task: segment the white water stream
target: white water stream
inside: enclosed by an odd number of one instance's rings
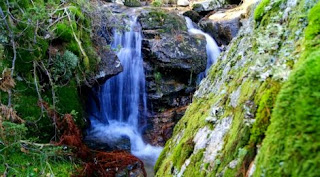
[[[216,60],[220,54],[220,50],[217,44],[213,38],[208,34],[194,27],[193,23],[191,19],[187,17],[185,17],[188,30],[189,33],[192,34],[199,34],[205,36],[207,44],[206,45],[207,61],[206,70],[198,75],[198,81],[200,81],[206,76],[207,76],[209,70],[212,65],[213,64],[217,61]]]

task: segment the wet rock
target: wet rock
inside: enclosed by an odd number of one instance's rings
[[[122,65],[121,65],[120,61],[116,55],[114,51],[110,50],[111,49],[107,47],[110,42],[110,37],[111,31],[109,27],[109,22],[110,22],[109,18],[108,13],[105,13],[106,9],[105,8],[107,7],[102,7],[95,12],[95,17],[96,17],[93,21],[93,33],[92,40],[95,47],[97,51],[100,61],[97,65],[95,69],[95,72],[90,74],[87,78],[87,85],[92,85],[103,84],[106,80],[115,75],[123,71]]]
[[[206,56],[205,47],[206,43],[203,38],[198,38],[191,36],[186,32],[181,32],[175,35],[170,35],[164,34],[160,35],[158,39],[149,39],[143,40],[143,51],[147,58],[160,68],[164,68],[175,72],[180,71],[186,73],[192,73],[197,74],[204,70],[206,65]]]
[[[229,6],[234,8],[228,9],[221,9],[208,17],[207,17],[203,19],[199,22],[199,25],[203,30],[204,31],[212,36],[220,46],[223,45],[228,45],[231,41],[238,33],[239,30],[242,25],[242,24],[241,20],[245,17],[248,12],[249,7],[245,5],[242,5],[238,7],[231,6]]]
[[[131,164],[126,167],[125,169],[121,170],[120,170],[116,173],[115,177],[145,177],[144,174],[142,167],[140,162],[136,162],[136,163]]]
[[[173,33],[173,31],[177,32],[178,31],[186,31],[187,29],[186,23],[184,18],[180,16],[173,12],[168,11],[163,9],[157,9],[145,8],[138,17],[141,24],[143,30],[154,30],[159,29],[163,33]]]
[[[148,96],[149,109],[148,118],[150,126],[146,129],[146,139],[154,145],[163,145],[171,136],[174,125],[180,119],[184,113],[187,105],[191,102],[192,95],[195,90],[197,74],[205,70],[206,64],[206,42],[204,36],[193,36],[188,34],[185,20],[183,17],[173,13],[158,9],[156,10],[146,10],[138,17],[141,24],[144,37],[142,44],[142,49],[144,61],[144,65],[146,76],[146,85]]]
[[[184,114],[187,108],[187,105],[183,107],[173,108],[165,111],[161,113],[155,114],[152,116],[150,116],[151,123],[152,127],[150,127],[146,133],[145,138],[146,139],[152,144],[161,145],[159,146],[164,146],[166,142],[172,135],[174,126],[180,119]]]
[[[87,145],[92,149],[106,151],[124,150],[125,151],[130,152],[131,148],[130,144],[130,140],[129,137],[123,136],[118,139],[111,139],[100,137],[91,136],[87,136],[84,140]]]
[[[201,17],[198,12],[191,10],[184,12],[183,15],[189,17],[193,22],[198,23],[200,21]]]

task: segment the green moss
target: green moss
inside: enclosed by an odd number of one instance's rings
[[[166,11],[166,10],[155,8],[153,8],[146,16],[140,19],[143,22],[141,23],[145,23],[148,28],[153,29],[162,29],[166,32],[169,33],[175,31],[187,31],[187,29],[184,18],[183,18],[179,16],[174,13]]]
[[[271,119],[271,123],[267,131],[265,140],[263,142],[260,152],[257,157],[257,161],[256,170],[253,176],[290,176],[294,177],[305,176],[319,176],[318,169],[320,165],[320,156],[318,152],[320,145],[319,136],[320,138],[319,123],[320,111],[319,107],[320,103],[320,88],[318,83],[320,82],[320,52],[319,48],[305,47],[299,62],[287,81],[283,86],[276,101],[275,107]],[[305,46],[314,39],[319,37],[318,32],[314,33],[310,33],[309,29],[314,29],[313,25],[319,25],[316,23],[310,23],[306,30],[305,41]],[[320,2],[311,10],[309,15],[315,12],[319,12]],[[317,35],[312,39],[308,35]],[[309,20],[315,20],[314,18],[309,16]]]
[[[308,17],[309,24],[305,31],[305,36],[306,40],[312,40],[320,34],[320,5],[316,5],[315,7],[311,9],[309,14]]]
[[[256,144],[260,144],[265,136],[265,132],[267,129],[270,123],[270,119],[275,102],[280,89],[281,88],[279,83],[277,82],[272,81],[269,78],[269,82],[265,82],[264,84],[265,86],[260,87],[260,92],[262,92],[262,94],[257,94],[257,98],[256,99],[258,103],[258,107],[255,118],[256,119],[251,130],[250,142],[248,143],[252,146],[255,146]]]
[[[302,176],[308,174],[308,176],[318,176],[318,168],[320,165],[320,156],[317,152],[320,147],[319,138],[320,136],[319,125],[320,109],[319,111],[320,97],[319,98],[320,88],[318,84],[320,81],[320,51],[313,53],[304,63],[293,72],[288,81],[283,87],[277,100],[275,109],[271,120],[271,124],[266,134],[266,138],[262,146],[261,152],[258,157],[258,162],[256,176],[260,176],[262,174],[266,174],[266,176]]]
[[[180,142],[174,142],[171,140],[166,143],[165,150],[160,156],[163,157],[166,155],[165,159],[161,158],[158,159],[157,164],[155,168],[155,172],[158,172],[156,176],[171,176],[171,169],[174,168],[180,170],[185,160],[190,157],[190,156],[193,151],[193,146],[192,138],[200,128],[204,127],[206,124],[205,118],[208,116],[208,113],[212,103],[220,98],[218,97],[209,96],[208,98],[195,99],[193,103],[187,110],[183,118],[177,124],[174,129],[174,137],[182,132],[183,132],[183,135],[179,141]],[[169,150],[173,154],[168,155]]]
[[[173,165],[179,168],[180,169],[179,167],[181,167],[185,161],[186,160],[189,158],[193,151],[194,147],[193,139],[191,136],[191,138],[184,142],[178,144],[178,145],[172,155],[173,163]]]
[[[73,112],[72,111],[77,113],[77,117],[75,117],[76,122],[79,126],[83,126],[84,122],[83,119],[84,111],[81,100],[80,101],[79,95],[77,89],[77,85],[75,81],[76,80],[71,80],[69,84],[65,86],[62,87],[58,87],[56,91],[57,100],[58,100],[57,106],[59,110],[59,112],[63,114],[69,113]]]
[[[74,6],[70,6],[68,9],[71,13],[71,14],[75,16],[75,19],[85,20],[85,16],[84,15],[79,8],[79,7]]]
[[[32,83],[28,84],[24,82],[18,81],[16,84],[15,90],[13,98],[14,98],[13,102],[15,103],[15,108],[16,110],[19,114],[19,116],[24,118],[29,117],[29,120],[35,120],[39,118],[41,114],[41,111],[37,104],[38,100],[38,96],[36,92]]]
[[[256,21],[260,21],[262,18],[265,12],[265,8],[268,4],[269,6],[270,0],[262,0],[256,8],[254,12],[254,18]]]
[[[270,24],[270,23],[273,19],[272,17],[279,15],[280,4],[283,2],[287,1],[285,0],[272,0],[274,1],[268,0],[262,0],[258,6],[256,8],[254,12],[254,20],[257,22],[261,22],[261,24]],[[266,10],[267,5],[268,6],[270,6],[268,10]]]
[[[72,28],[70,26],[67,21],[66,21],[62,23],[58,23],[56,26],[56,28],[55,33],[57,37],[67,42],[73,40],[74,37],[73,36]]]
[[[163,150],[161,152],[154,167],[154,171],[158,171],[161,164],[166,157],[166,155],[168,152],[168,146],[165,146]]]
[[[66,45],[66,49],[69,50],[75,54],[79,56],[81,55],[79,46],[75,40],[74,39],[72,40]]]
[[[310,53],[316,50],[320,47],[320,5],[317,4],[314,8],[311,9],[309,15],[308,13],[308,18],[309,24],[306,29],[305,31],[305,35],[304,48],[306,50],[303,55],[305,55],[306,56],[302,56],[306,58]]]
[[[203,156],[204,154],[204,149],[201,150],[196,153],[197,154],[192,155],[190,162],[185,171],[183,175],[183,176],[190,177],[194,176],[195,177],[204,177],[206,176],[206,172],[203,170],[201,170]]]
[[[25,153],[21,151],[19,146],[13,146],[13,145],[9,148],[4,148],[1,144],[0,146],[1,154],[5,156],[5,158],[0,158],[0,164],[7,164],[9,168],[7,170],[8,176],[43,176],[47,174],[62,177],[71,176],[74,171],[76,167],[71,160],[69,160],[54,153],[59,151],[58,148],[55,150],[46,148],[46,150],[41,149],[41,150]],[[0,172],[4,172],[6,167],[5,165],[0,165]]]

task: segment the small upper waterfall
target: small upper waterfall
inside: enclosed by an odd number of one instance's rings
[[[213,38],[208,34],[200,30],[195,28],[191,19],[187,17],[185,17],[188,30],[189,33],[194,34],[200,34],[205,36],[207,44],[206,47],[207,57],[207,61],[206,70],[198,75],[198,81],[200,81],[207,75],[208,71],[212,64],[213,64],[217,61],[216,60],[220,54],[220,50],[217,44]]]
[[[96,99],[98,99],[98,105],[95,101],[91,101],[90,112],[91,127],[88,131],[88,135],[107,143],[118,141],[124,138],[130,139],[131,149],[131,153],[144,160],[154,164],[162,149],[162,148],[149,145],[144,142],[141,134],[142,128],[145,123],[145,118],[147,110],[147,103],[145,85],[145,77],[141,52],[142,38],[141,31],[141,27],[136,18],[132,18],[127,22],[129,30],[120,31],[116,29],[113,30],[113,41],[111,45],[112,49],[117,50],[117,55],[123,66],[123,72],[108,80],[106,83],[95,90]]]

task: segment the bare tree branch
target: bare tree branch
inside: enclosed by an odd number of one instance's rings
[[[13,55],[11,71],[11,77],[13,77],[14,70],[15,68],[15,64],[17,55],[16,46],[14,38],[14,35],[7,21],[3,12],[2,8],[0,6],[0,17],[4,19],[4,23],[8,31],[12,47],[13,51]],[[11,90],[7,93],[9,93],[8,102],[8,106],[10,107],[12,103],[11,102],[12,96],[12,92]]]

